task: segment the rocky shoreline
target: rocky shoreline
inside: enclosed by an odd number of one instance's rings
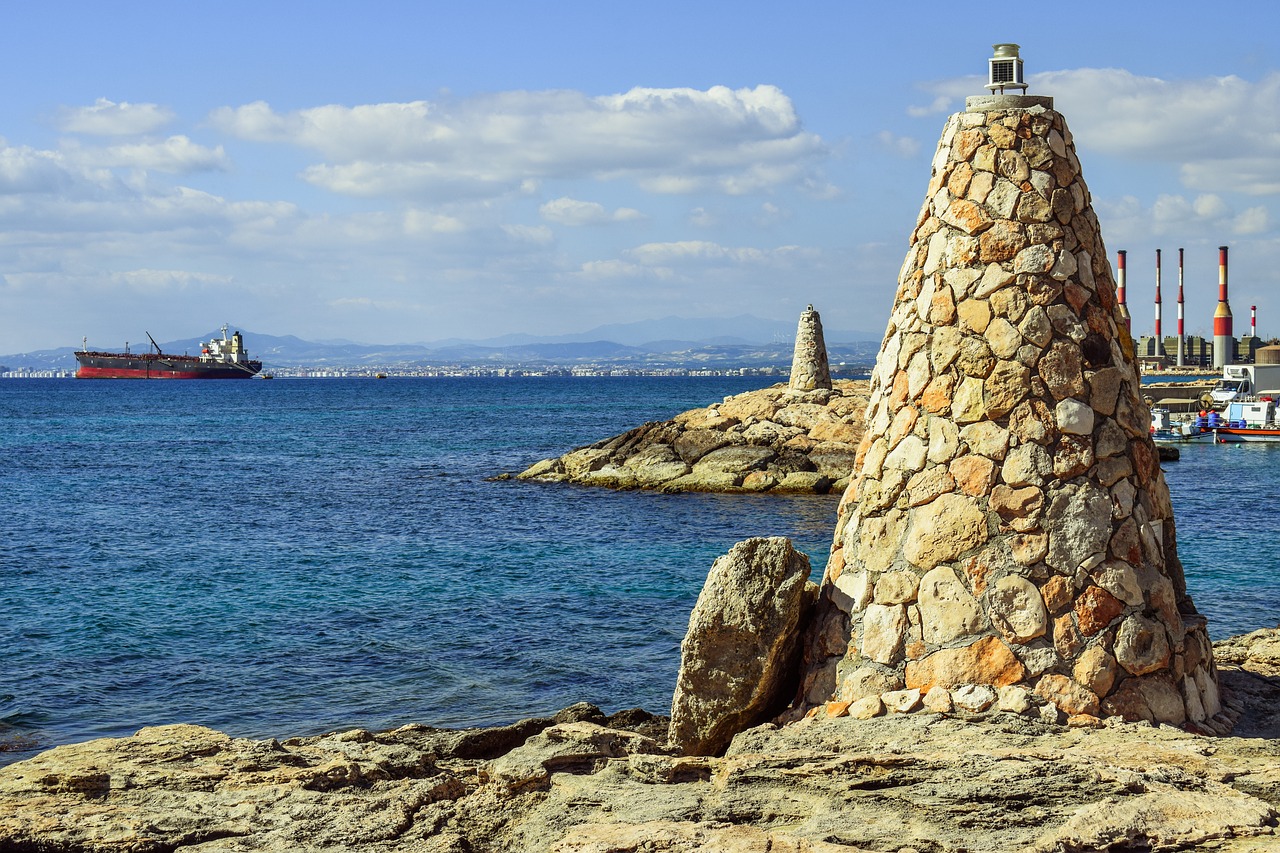
[[[294,851],[555,851],[559,853],[650,851],[899,851],[1019,853],[1206,850],[1252,853],[1280,848],[1280,628],[1225,640],[1214,646],[1223,688],[1240,715],[1232,737],[1208,738],[1170,727],[1109,721],[1103,726],[1068,727],[1008,712],[888,714],[871,720],[814,718],[780,728],[765,724],[737,735],[723,757],[679,756],[665,745],[666,719],[635,710],[606,716],[590,704],[495,729],[447,731],[414,724],[380,734],[359,730],[282,741],[237,739],[199,726],[176,725],[144,729],[134,736],[63,746],[0,770],[0,849],[46,853]]]
[[[798,390],[782,384],[725,398],[722,402],[684,412],[669,421],[647,423],[618,435],[537,463],[517,475],[519,479],[540,482],[562,482],[619,489],[650,489],[662,491],[751,492],[822,494],[844,491],[854,464],[868,398],[867,380],[834,380],[829,388]]]

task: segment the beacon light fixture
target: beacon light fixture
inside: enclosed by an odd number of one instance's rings
[[[1006,88],[1019,89],[1025,94],[1028,85],[1024,82],[1023,62],[1019,56],[1019,45],[1012,43],[993,44],[994,54],[989,60],[989,81],[986,87],[994,93],[1004,94]]]

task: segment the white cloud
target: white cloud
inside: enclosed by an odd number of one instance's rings
[[[1232,76],[1174,80],[1140,76],[1121,69],[1081,69],[1034,75],[1035,90],[1053,93],[1056,108],[1069,115],[1079,146],[1142,162],[1161,161],[1178,165],[1183,185],[1195,190],[1266,195],[1280,193],[1280,73],[1273,72],[1255,82]]]
[[[29,193],[49,193],[65,189],[72,181],[64,156],[56,152],[25,147],[11,147],[0,141],[0,194]]]
[[[91,199],[93,203],[100,204],[113,199],[133,199],[148,192],[138,187],[138,175],[153,171],[181,174],[209,171],[224,171],[229,168],[229,161],[221,146],[212,149],[193,143],[186,136],[175,136],[159,143],[143,143],[97,148],[69,144],[60,151],[8,146],[0,138],[0,198],[9,195],[57,195],[65,201]],[[125,170],[122,178],[115,169]]]
[[[1232,76],[1171,80],[1138,75],[1121,68],[1088,68],[1037,73],[1030,76],[1028,93],[1052,95],[1057,110],[1068,116],[1078,147],[1136,162],[1160,162],[1177,166],[1184,187],[1209,192],[1239,192],[1254,195],[1280,194],[1280,72],[1272,72],[1255,82]],[[945,111],[968,95],[982,90],[981,78],[968,76],[934,82],[926,88],[938,96],[928,108],[911,108],[910,115],[921,117]]]
[[[1276,162],[1280,154],[1280,149],[1274,155],[1258,157],[1240,156],[1209,161],[1185,163],[1180,168],[1181,181],[1190,188],[1227,188],[1251,195],[1274,195],[1280,193],[1280,162]]]
[[[577,226],[632,221],[644,219],[644,215],[633,208],[619,208],[610,213],[602,204],[577,200],[566,197],[562,197],[540,205],[539,214],[546,220],[560,224]]]
[[[175,119],[173,112],[167,108],[151,103],[133,104],[126,102],[117,103],[100,97],[92,107],[63,108],[58,118],[58,126],[63,131],[93,135],[112,136],[137,135],[155,132]]]
[[[911,137],[899,136],[887,130],[882,130],[876,136],[877,142],[886,150],[898,158],[909,159],[915,157],[920,151],[922,146],[920,140]]]
[[[595,280],[626,279],[635,279],[653,274],[656,268],[648,267],[638,264],[615,259],[600,261],[591,261],[583,263],[578,274],[582,277]],[[660,275],[670,276],[670,270],[660,269]]]
[[[531,226],[515,224],[505,224],[500,227],[503,232],[516,241],[538,245],[545,245],[551,243],[554,238],[552,231],[544,226]]]
[[[764,227],[770,227],[790,218],[790,211],[784,209],[772,202],[765,202],[760,207],[758,211],[752,220],[757,226]]]
[[[1197,197],[1191,205],[1196,215],[1201,218],[1215,218],[1225,216],[1228,212],[1227,205],[1221,197],[1215,194],[1204,194]]]
[[[194,286],[213,285],[226,285],[232,280],[230,276],[210,274],[183,270],[137,269],[112,273],[107,278],[114,285],[122,285],[132,290],[150,293],[184,290]]]
[[[816,171],[829,152],[821,137],[804,130],[789,98],[776,87],[763,85],[750,89],[637,88],[621,94],[594,96],[575,91],[511,91],[454,101],[369,104],[353,107],[331,105],[278,114],[264,102],[213,111],[209,119],[217,129],[244,139],[291,144],[317,151],[327,160],[304,171],[305,180],[335,192],[359,196],[425,196],[451,198],[491,196],[527,190],[531,182],[553,179],[631,180],[653,193],[687,193],[700,190],[739,195],[787,185],[812,186],[825,193],[830,187]]]
[[[231,201],[190,187],[153,185],[145,178],[148,171],[193,171],[218,168],[226,163],[222,151],[191,144],[185,137],[175,137],[163,143],[102,149],[73,146],[57,151],[8,146],[0,139],[0,227],[10,232],[22,232],[38,242],[82,242],[88,233],[167,232],[176,229],[213,229],[221,237],[245,226],[266,231],[297,216],[297,207],[286,202]]]
[[[142,143],[110,147],[98,150],[90,149],[78,149],[79,156],[89,164],[102,167],[124,167],[184,174],[202,171],[226,171],[230,165],[229,159],[221,146],[210,148],[193,143],[187,136],[175,135],[160,143]]]
[[[1269,211],[1264,207],[1259,206],[1249,208],[1233,218],[1232,223],[1232,232],[1238,235],[1248,235],[1264,233],[1270,228]]]
[[[716,215],[702,207],[698,207],[689,212],[689,222],[698,227],[710,227],[718,223],[719,219]]]
[[[1185,240],[1187,235],[1229,232],[1236,235],[1262,234],[1270,228],[1270,213],[1264,206],[1255,206],[1239,211],[1217,194],[1203,194],[1190,198],[1184,195],[1162,194],[1147,208],[1135,196],[1127,196],[1111,201],[1095,200],[1094,204],[1109,237],[1125,242],[1152,236],[1174,236]]]
[[[928,105],[920,106],[911,106],[907,108],[907,115],[916,118],[925,118],[936,115],[944,115],[953,111],[952,106],[955,102],[956,95],[951,94],[938,94]]]
[[[466,223],[459,217],[415,209],[404,212],[404,224],[406,233],[413,234],[433,233],[438,234],[460,234],[468,230]]]
[[[624,254],[638,263],[651,266],[698,265],[727,265],[765,267],[787,264],[792,258],[813,257],[815,250],[794,246],[783,246],[772,249],[763,249],[752,247],[726,247],[714,242],[693,240],[643,244],[628,250]]]

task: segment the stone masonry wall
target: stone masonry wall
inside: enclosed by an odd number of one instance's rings
[[[1131,338],[1117,322],[1115,288],[1099,228],[1066,124],[1047,98],[981,99],[980,108],[951,116],[943,131],[872,380],[866,428],[851,484],[841,502],[837,528],[806,650],[806,675],[797,711],[868,716],[890,711],[1000,708],[1055,717],[1061,712],[1085,720],[1107,716],[1185,724],[1207,731],[1226,731],[1205,624],[1186,595],[1169,494],[1148,429]]]

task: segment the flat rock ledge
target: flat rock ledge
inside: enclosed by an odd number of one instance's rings
[[[793,390],[782,384],[725,398],[723,402],[681,413],[670,421],[646,423],[622,434],[537,463],[517,475],[518,479],[545,482],[562,482],[619,489],[647,489],[671,492],[762,492],[804,494],[842,492],[853,469],[868,398],[867,380],[836,380],[831,389]]]
[[[1279,628],[1225,641],[1215,647],[1224,693],[1239,716],[1233,737],[1203,737],[1168,726],[1110,722],[1100,727],[1054,725],[1032,715],[1009,712],[885,714],[872,719],[814,718],[780,728],[763,725],[737,735],[723,757],[678,756],[664,744],[665,721],[636,710],[606,717],[588,704],[495,730],[447,731],[412,725],[381,734],[360,730],[282,741],[237,739],[202,727],[178,725],[144,729],[132,737],[64,746],[0,770],[0,850],[49,853],[295,851],[428,851],[432,853],[698,851],[855,853],[865,851],[1056,853],[1207,850],[1242,853],[1279,850],[1280,781],[1280,634]]]

